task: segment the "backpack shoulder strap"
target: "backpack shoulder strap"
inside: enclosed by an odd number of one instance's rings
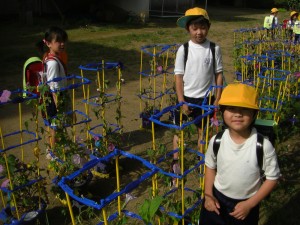
[[[43,61],[44,68],[44,72],[47,72],[46,63],[49,61],[53,60],[57,62],[59,63],[57,64],[61,64],[63,68],[65,73],[66,73],[66,69],[65,65],[58,57],[48,54],[49,55],[45,57]]]
[[[217,133],[213,143],[213,151],[216,158],[219,150],[219,149],[222,137],[225,130],[223,130]]]
[[[184,43],[183,47],[184,45],[184,69],[185,69],[188,56],[188,53],[189,45],[187,41],[186,43]]]
[[[264,136],[262,134],[258,133],[257,134],[257,140],[256,147],[256,151],[258,166],[259,166],[261,175],[265,172],[262,170],[263,162],[263,154],[264,154],[263,150],[263,146]]]
[[[212,53],[213,59],[213,71],[215,75],[215,43],[214,42],[210,42],[210,48]]]

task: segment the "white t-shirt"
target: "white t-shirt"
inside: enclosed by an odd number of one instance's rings
[[[66,76],[65,70],[62,64],[59,60],[49,59],[51,60],[46,60],[46,71],[47,81],[53,80],[55,78],[65,78]],[[51,82],[48,84],[50,87],[50,88],[52,91],[62,89],[60,88],[66,87],[67,82],[66,79],[62,79],[61,81],[57,82]]]
[[[211,169],[217,169],[214,185],[216,189],[228,197],[235,199],[245,199],[249,198],[255,194],[261,186],[260,171],[257,160],[256,148],[257,138],[257,132],[255,128],[253,128],[250,136],[243,144],[236,144],[230,137],[228,129],[225,130],[222,137],[219,150],[216,158],[213,151],[213,143],[215,136],[210,140],[207,152],[205,156],[205,165]],[[276,152],[270,141],[265,138],[263,145],[263,169],[265,172],[266,179],[271,180],[276,180],[280,177],[280,172],[277,160]]]
[[[210,47],[210,41],[206,40],[203,44],[196,44],[190,40],[189,42],[188,55],[185,69],[184,66],[184,45],[180,46],[178,50],[176,55],[175,66],[174,71],[175,75],[183,75],[184,89],[184,95],[188,97],[196,98],[200,98],[205,97],[211,85],[215,85],[215,76],[213,70],[213,56]],[[215,47],[215,74],[223,71],[221,51],[220,47],[217,44]]]
[[[293,20],[289,20],[287,24],[287,28],[289,29],[293,29],[295,22]]]

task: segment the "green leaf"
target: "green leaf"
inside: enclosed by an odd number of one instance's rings
[[[163,200],[163,197],[159,196],[155,196],[157,197],[154,197],[150,203],[149,214],[150,212],[150,218],[152,218],[156,213]]]

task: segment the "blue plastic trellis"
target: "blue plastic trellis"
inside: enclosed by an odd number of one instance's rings
[[[162,206],[159,207],[162,212],[166,212],[169,216],[174,217],[178,219],[183,219],[187,217],[189,213],[190,213],[197,207],[201,204],[203,199],[201,198],[200,193],[192,189],[185,187],[184,190],[187,191],[192,192],[197,195],[198,195],[198,198],[192,206],[186,209],[184,214],[183,215],[173,212],[167,212],[165,208]],[[176,187],[168,192],[163,196],[164,198],[168,197],[168,196],[178,190],[177,189]]]
[[[100,103],[99,100],[99,95],[97,96],[93,96],[88,99],[90,100],[82,100],[83,103],[89,104],[95,106],[104,106],[102,105],[107,104],[113,102],[114,102],[121,99],[122,97],[115,94],[106,94],[106,92],[104,95],[104,99],[108,99],[107,100]]]
[[[118,68],[118,67],[122,69],[123,68],[123,64],[120,62],[106,62],[105,61],[104,66],[102,62],[92,62],[94,63],[89,63],[85,65],[81,65],[80,64],[79,69],[89,71],[100,71],[104,68],[105,69],[109,69]]]
[[[130,217],[134,219],[136,219],[140,221],[142,221],[142,217],[134,213],[127,210],[121,210],[122,213],[128,217]],[[118,212],[115,212],[115,213],[109,216],[107,221],[110,222],[114,221],[116,219],[120,217],[118,216],[120,216]],[[101,222],[96,225],[103,225],[104,223],[105,222]],[[151,224],[146,224],[148,225],[149,225]],[[147,223],[143,223],[145,224]]]
[[[37,94],[31,93],[33,92],[26,91],[19,89],[11,91],[11,95],[9,100],[5,102],[0,102],[0,105],[3,105],[11,103],[22,103],[32,99],[36,99],[38,98]],[[1,91],[0,93],[0,97],[2,95],[3,91]],[[24,93],[24,97],[23,95]]]
[[[132,154],[115,148],[114,150],[107,155],[101,158],[94,158],[84,165],[82,168],[67,176],[62,178],[58,183],[59,186],[72,198],[80,203],[93,208],[100,210],[114,200],[119,196],[123,194],[131,192],[134,188],[138,187],[141,183],[159,171],[159,169],[155,166],[146,160],[142,158]],[[88,198],[76,196],[72,188],[67,185],[68,181],[72,180],[78,176],[82,173],[93,168],[99,163],[105,163],[111,160],[112,158],[117,156],[123,156],[127,158],[134,159],[139,161],[150,170],[142,175],[138,179],[133,181],[127,185],[119,192],[115,192],[105,198],[102,199],[98,202],[88,199]]]
[[[59,89],[55,90],[52,90],[50,91],[54,93],[59,92],[69,90],[75,89],[87,84],[89,84],[92,82],[89,79],[81,77],[82,76],[74,75],[68,75],[70,76],[62,77],[54,78],[54,79],[47,81],[46,85],[52,82],[61,82],[61,81],[73,79],[74,80],[80,80],[77,83],[71,84],[65,87],[63,87]]]
[[[184,102],[181,102],[176,105],[172,106],[169,106],[163,109],[159,112],[153,115],[148,119],[153,122],[155,122],[154,123],[162,126],[179,130],[183,130],[186,127],[198,122],[212,113],[213,113],[213,110],[210,109],[210,110],[206,107],[193,104]],[[165,114],[171,112],[175,110],[180,110],[180,107],[185,104],[188,105],[190,107],[203,109],[204,111],[204,113],[193,120],[185,122],[183,122],[181,126],[173,124],[166,123],[159,120],[159,118],[163,116]]]
[[[4,139],[8,137],[20,134],[20,135],[27,134],[29,135],[29,140],[25,141],[22,142],[22,143],[6,147],[5,149],[0,149],[0,153],[3,152],[25,145],[31,143],[41,140],[41,137],[37,136],[35,132],[33,132],[26,130],[20,130],[22,131],[17,131],[3,135],[3,139]]]
[[[99,124],[95,126],[90,128],[88,131],[93,137],[95,136],[101,138],[103,138],[103,134],[94,132],[94,130],[100,127],[102,127],[105,125],[103,124]],[[118,124],[108,124],[108,126],[114,128],[111,131],[111,133],[114,133],[122,129],[121,128]]]
[[[91,120],[84,112],[77,110],[73,110],[75,111],[70,111],[66,112],[67,117],[68,115],[72,115],[74,112],[77,116],[78,115],[82,116],[82,120],[81,120],[77,122],[68,124],[64,124],[64,127],[68,127],[84,123],[87,123],[91,121]],[[50,118],[50,121],[46,119],[44,119],[44,122],[45,126],[48,126],[52,128],[53,129],[57,129],[57,126],[55,124],[53,125],[49,122],[53,119],[57,118],[57,116],[53,116],[55,117]],[[75,117],[78,118],[78,117],[79,116]]]
[[[188,148],[187,148],[184,150],[195,155],[195,158],[199,157],[200,160],[192,167],[188,169],[181,175],[176,174],[171,172],[167,172],[163,170],[163,169],[159,167],[159,164],[163,162],[168,158],[174,156],[172,155],[180,150],[178,149],[176,149],[169,152],[164,156],[159,159],[158,160],[156,165],[158,168],[160,173],[170,177],[177,178],[181,179],[185,177],[190,173],[194,171],[194,170],[198,168],[202,165],[204,165],[204,154],[203,154],[198,151]]]

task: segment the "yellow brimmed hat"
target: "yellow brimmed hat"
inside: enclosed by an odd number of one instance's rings
[[[291,17],[295,15],[299,13],[298,12],[294,11],[293,10],[290,14],[290,18]]]
[[[177,21],[177,24],[179,27],[186,28],[186,26],[187,22],[193,18],[200,17],[198,16],[202,16],[206,19],[209,20],[209,18],[208,14],[206,10],[198,7],[196,7],[194,8],[189,9],[185,12],[185,16],[180,17]]]
[[[277,8],[272,8],[271,11],[271,13],[275,13],[279,11],[278,10]]]
[[[224,105],[225,106],[232,106],[248,108],[257,110],[259,109],[258,104],[258,95],[254,87],[244,84],[238,83],[240,84],[230,84],[224,88],[219,103],[220,106]]]

